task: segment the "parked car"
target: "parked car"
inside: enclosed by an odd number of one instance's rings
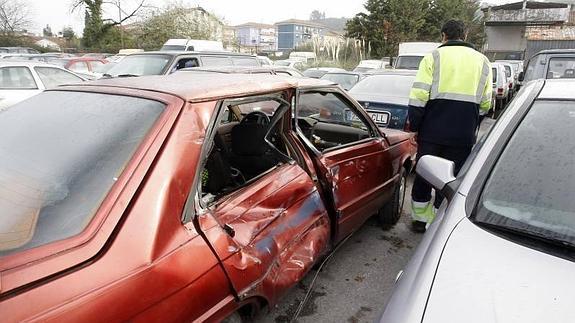
[[[26,54],[41,54],[36,50],[31,48],[25,47],[0,47],[0,54],[11,54],[15,53]]]
[[[494,112],[502,110],[506,105],[508,101],[509,97],[509,89],[507,76],[504,65],[497,63],[491,63],[493,80],[492,84],[493,94],[495,102],[494,108]]]
[[[353,71],[362,73],[375,69],[384,69],[388,67],[392,67],[390,65],[390,59],[388,58],[384,58],[380,60],[361,60],[357,67],[355,67]]]
[[[380,322],[468,322],[472,323],[509,322],[568,322],[572,320],[575,297],[574,286],[575,254],[575,202],[570,193],[575,189],[573,160],[571,152],[575,149],[573,112],[575,108],[575,93],[569,90],[575,86],[574,80],[539,80],[525,86],[484,140],[479,143],[457,178],[453,175],[454,163],[434,156],[422,156],[418,163],[416,172],[437,189],[444,193],[447,198],[404,271],[399,274],[394,291]],[[533,129],[545,129],[544,133]]]
[[[47,62],[51,59],[56,58],[56,56],[51,56],[40,54],[23,54],[16,53],[12,54],[3,54],[2,56],[2,60],[20,60],[18,61],[27,60],[33,60],[38,61]]]
[[[165,75],[170,74],[180,69],[194,67],[242,66],[261,66],[256,57],[252,55],[226,52],[204,52],[182,51],[159,51],[157,52],[148,52],[134,53],[121,60],[104,75],[108,77],[115,77],[153,75]]]
[[[305,77],[315,78],[318,79],[320,78],[327,73],[342,72],[346,72],[346,70],[340,68],[326,67],[313,67],[315,68],[310,68],[306,69],[303,73]]]
[[[100,77],[97,71],[101,65],[104,65],[108,63],[105,59],[94,58],[87,56],[85,57],[56,58],[50,58],[48,61],[49,63],[58,65],[63,67],[67,69],[88,79],[94,79]]]
[[[302,73],[292,68],[281,66],[275,66],[261,66],[257,67],[241,66],[235,66],[209,67],[202,67],[186,68],[176,71],[179,72],[211,73],[228,74],[265,74],[287,76],[300,77],[304,77]]]
[[[303,62],[300,60],[278,60],[273,63],[276,66],[283,66],[292,68],[300,70],[303,70],[305,66],[304,62]]]
[[[368,75],[354,86],[348,93],[359,102],[366,110],[379,127],[398,129],[402,130],[406,129],[408,109],[409,95],[412,86],[415,80],[416,71],[406,70],[389,70],[382,71],[378,74]]]
[[[182,72],[167,76],[107,79],[47,91],[0,113],[0,188],[0,209],[4,210],[0,225],[0,272],[2,279],[0,302],[3,322],[38,321],[120,321],[160,321],[164,322],[242,320],[265,305],[271,306],[306,274],[319,259],[376,213],[386,226],[398,222],[406,181],[414,156],[411,133],[381,131],[357,103],[335,84],[323,81],[263,75],[220,75]]]
[[[329,72],[323,75],[320,79],[331,81],[340,85],[344,90],[349,90],[358,82],[365,77],[363,73],[355,72],[350,72],[344,71],[346,72]]]
[[[523,70],[523,61],[519,60],[498,60],[494,62],[501,63],[508,63],[512,65],[514,73],[514,77],[515,85],[514,91],[516,94],[519,90],[522,82],[519,81],[519,75]]]
[[[512,64],[504,62],[499,62],[499,64],[503,65],[507,79],[508,85],[508,101],[510,101],[513,97],[515,93],[516,83],[515,84],[516,77],[514,69]]]
[[[99,59],[100,60],[105,60],[109,57],[113,56],[115,54],[105,53],[86,53],[82,55],[82,57]]]
[[[17,61],[9,60],[7,61],[0,61],[0,112],[17,103],[40,93],[45,90],[64,84],[81,82],[85,80],[77,75],[58,66],[35,61]]]
[[[198,52],[203,51],[212,51],[223,52],[224,50],[223,43],[220,41],[208,40],[186,39],[168,39],[164,44],[161,49],[161,51],[194,51]]]
[[[398,56],[394,64],[394,69],[399,69],[418,70],[420,63],[424,56],[430,53],[441,45],[441,43],[427,42],[407,42],[403,43],[400,43],[399,46]]]
[[[526,65],[524,73],[519,74],[519,80],[525,83],[537,79],[571,78],[575,78],[575,49],[556,49],[554,50],[545,50],[538,53],[529,59]]]
[[[270,59],[266,56],[257,56],[258,61],[259,61],[262,66],[267,65],[273,65],[273,63],[271,59]]]

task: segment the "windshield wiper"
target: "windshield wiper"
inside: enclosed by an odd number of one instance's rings
[[[139,75],[131,74],[121,74],[117,75],[117,77],[139,77]]]
[[[506,226],[498,225],[486,222],[479,221],[475,220],[474,222],[479,225],[487,227],[494,230],[513,235],[540,241],[550,245],[564,249],[568,249],[571,251],[575,250],[575,243],[545,235],[536,233],[528,230]]]
[[[102,75],[102,78],[112,78],[112,75],[105,73]]]

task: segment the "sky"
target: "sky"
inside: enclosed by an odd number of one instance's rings
[[[286,1],[262,0],[175,0],[181,3],[194,6],[198,5],[219,16],[224,18],[229,25],[237,25],[247,22],[267,23],[272,24],[276,22],[293,18],[298,19],[308,19],[310,14],[314,9],[325,13],[327,17],[346,17],[350,18],[362,11],[365,0],[346,0],[342,1],[332,0],[294,0]],[[43,28],[48,24],[54,34],[67,26],[71,26],[77,34],[81,35],[83,28],[83,11],[70,12],[73,0],[25,0],[31,13],[32,26],[28,29],[35,33],[41,33]],[[123,11],[131,11],[141,0],[121,0]],[[146,0],[146,4],[160,8],[174,1],[166,0]],[[112,7],[104,13],[104,18],[118,18],[117,8]],[[496,4],[513,2],[517,0],[485,0],[489,3]]]

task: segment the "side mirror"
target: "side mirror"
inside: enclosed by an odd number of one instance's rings
[[[518,78],[519,81],[522,82],[524,81],[524,73],[523,71],[519,73]]]
[[[436,189],[442,192],[446,197],[450,198],[450,192],[446,192],[447,188],[447,185],[455,180],[454,171],[455,166],[453,162],[436,156],[426,155],[420,158],[417,164],[416,173]]]

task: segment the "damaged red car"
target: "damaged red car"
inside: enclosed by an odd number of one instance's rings
[[[261,75],[205,75],[194,73],[177,73],[173,75],[106,80],[49,90],[0,113],[0,311],[3,322],[37,321],[50,322],[130,321],[135,322],[228,321],[248,320],[256,311],[273,304],[336,245],[374,214],[388,227],[397,221],[405,189],[405,177],[413,165],[414,147],[410,135],[398,131],[382,132],[357,103],[336,85],[320,81]]]

